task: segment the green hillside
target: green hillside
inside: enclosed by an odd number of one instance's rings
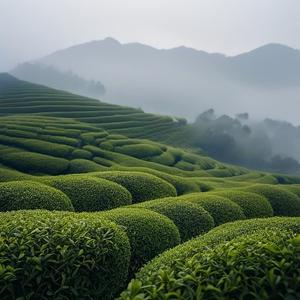
[[[0,115],[4,116],[14,114],[38,114],[56,117],[60,117],[73,118],[79,121],[91,124],[97,127],[107,129],[111,132],[123,134],[129,137],[141,137],[145,138],[149,137],[153,138],[166,135],[167,133],[184,124],[184,119],[175,119],[171,117],[144,113],[142,110],[138,109],[105,103],[98,100],[80,96],[34,84],[19,80],[7,74],[0,74]]]
[[[283,158],[273,153],[269,148],[270,140],[265,137],[257,140],[256,135],[251,138],[244,127],[238,120],[225,116],[218,118],[213,122],[205,122],[207,112],[199,116],[196,123],[188,125],[185,119],[146,113],[139,109],[106,103],[93,99],[42,86],[19,80],[8,74],[0,74],[0,116],[7,116],[21,114],[40,115],[59,118],[69,118],[107,131],[111,134],[120,134],[131,138],[148,139],[182,148],[192,149],[198,153],[204,149],[208,155],[224,162],[235,163],[254,169],[267,170],[271,172],[281,172],[299,174],[298,170],[299,166],[298,162],[288,157]],[[235,135],[244,141],[241,145],[235,140]],[[259,142],[260,147],[253,148],[248,145]],[[183,167],[190,167],[180,163],[178,164]]]
[[[163,143],[163,138],[182,126],[183,122],[167,117],[148,114],[136,109],[109,104],[17,80],[8,75],[0,75],[0,299],[232,299],[238,299],[242,292],[248,300],[256,292],[263,300],[269,292],[277,299],[297,299],[299,292],[299,275],[300,193],[300,177],[258,172],[216,161],[200,152]],[[258,294],[257,275],[260,279]]]

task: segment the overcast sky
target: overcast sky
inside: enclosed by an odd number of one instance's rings
[[[0,0],[0,71],[6,71],[13,67],[16,63],[40,57],[62,48],[92,40],[102,39],[108,36],[114,37],[122,42],[141,42],[160,48],[168,48],[183,45],[212,52],[219,52],[232,55],[252,49],[264,44],[272,42],[282,43],[300,49],[300,0]]]

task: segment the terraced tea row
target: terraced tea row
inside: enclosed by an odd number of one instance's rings
[[[73,118],[86,123],[90,123],[97,127],[107,129],[113,132],[120,133],[130,137],[149,137],[154,136],[158,130],[159,134],[166,133],[173,130],[179,126],[185,124],[185,121],[179,118],[177,119],[170,117],[144,113],[142,110],[116,105],[101,102],[97,100],[84,97],[22,81],[19,80],[7,74],[0,74],[0,79],[2,86],[0,83],[0,115],[23,114],[39,114],[56,117],[62,117]]]
[[[170,180],[178,182],[176,189],[180,195],[188,189],[192,191],[199,191],[198,184],[199,180],[193,177],[231,177],[232,185],[239,185],[245,180],[270,183],[285,182],[294,182],[299,180],[295,177],[274,175],[267,175],[263,173],[251,173],[243,168],[220,163],[206,156],[177,148],[142,139],[129,139],[120,135],[110,134],[105,130],[86,124],[71,119],[35,116],[11,116],[9,117],[0,117],[0,155],[1,163],[17,170],[32,173],[57,174],[68,173],[75,173],[113,169],[132,170],[141,170],[162,177],[168,181]],[[214,185],[222,185],[222,179],[213,181],[208,179]],[[179,181],[183,184],[189,182],[189,187],[181,187]],[[180,178],[189,177],[188,181]],[[180,176],[179,179],[173,176]],[[206,181],[202,181],[203,186]],[[228,184],[227,180],[224,184]]]
[[[237,176],[249,173],[246,169],[220,163],[208,157],[189,151],[161,144],[143,139],[129,139],[122,135],[110,134],[102,129],[70,119],[39,116],[25,116],[18,116],[0,117],[0,162],[6,167],[31,174],[44,174],[55,175],[69,173],[79,173],[95,171],[121,170],[140,171],[155,175],[174,185],[178,194],[209,189],[204,182],[199,182],[199,177],[212,177]],[[3,171],[10,178],[13,173],[8,171]],[[15,179],[25,176],[15,173]]]

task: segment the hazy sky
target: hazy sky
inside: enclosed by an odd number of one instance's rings
[[[252,49],[264,44],[272,42],[278,42],[300,49],[300,0],[0,0],[0,71],[5,71],[13,67],[16,63],[43,56],[56,50],[87,41],[101,39],[108,36],[114,37],[123,42],[131,42],[136,41],[162,48],[167,48],[184,45],[212,52],[221,52],[231,55]]]

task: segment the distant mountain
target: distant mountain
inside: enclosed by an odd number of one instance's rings
[[[101,82],[93,80],[87,80],[80,77],[75,74],[71,71],[60,71],[54,67],[50,66],[43,65],[39,63],[25,63],[17,66],[11,73],[18,78],[24,80],[29,81],[34,83],[46,85],[53,88],[59,89],[86,96],[99,98],[103,96],[105,92],[105,88]]]
[[[39,60],[40,63],[53,66],[63,71],[71,71],[86,79],[100,80],[108,90],[104,99],[112,102],[140,107],[149,111],[183,116],[194,119],[199,112],[213,107],[220,112],[232,115],[246,110],[252,115],[260,118],[271,117],[300,123],[298,113],[300,94],[300,51],[278,44],[269,44],[231,58],[221,54],[213,54],[189,48],[183,46],[171,49],[158,49],[138,43],[123,44],[109,37],[100,41],[94,41],[61,50]]]
[[[300,51],[280,44],[269,44],[248,52],[231,58],[228,69],[233,71],[233,77],[242,81],[258,85],[265,88],[269,88],[270,86],[280,88],[295,87],[299,86],[300,80]]]

